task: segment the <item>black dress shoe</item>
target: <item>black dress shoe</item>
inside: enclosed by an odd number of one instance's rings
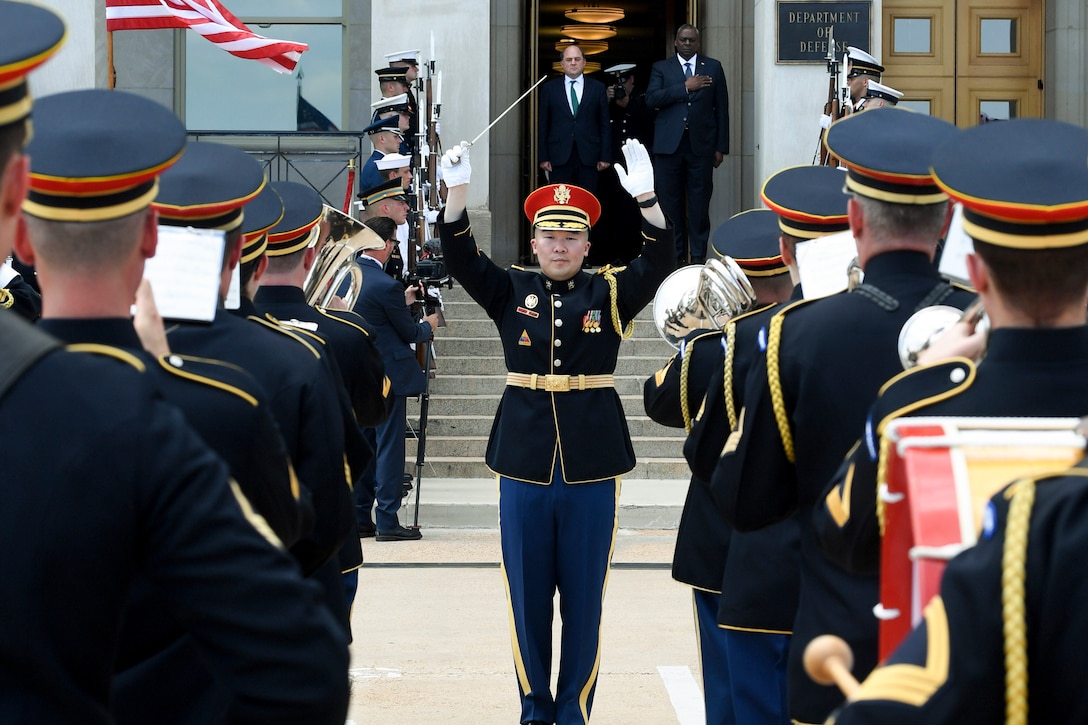
[[[376,536],[376,528],[374,524],[367,525],[358,525],[358,534],[360,538],[368,538]]]
[[[399,524],[396,528],[389,531],[378,531],[376,537],[376,541],[395,541],[418,540],[422,538],[421,530],[404,527]]]

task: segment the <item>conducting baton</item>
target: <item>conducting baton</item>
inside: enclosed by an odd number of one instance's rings
[[[482,131],[466,145],[471,146],[484,135],[510,111],[515,107],[538,86],[547,78],[547,75],[543,76],[500,114]]]

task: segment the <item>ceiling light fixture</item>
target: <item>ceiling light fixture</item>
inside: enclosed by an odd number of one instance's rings
[[[617,34],[616,28],[610,25],[596,24],[582,24],[578,25],[565,25],[561,27],[561,31],[564,35],[581,40],[602,40],[613,37]]]
[[[578,7],[566,10],[564,14],[569,19],[577,22],[592,23],[613,23],[624,19],[625,13],[624,9],[613,7],[601,7],[594,5]]]
[[[555,42],[555,50],[561,53],[571,45],[576,45],[581,48],[583,54],[587,56],[602,53],[608,50],[608,43],[605,41],[579,41],[567,38]]]

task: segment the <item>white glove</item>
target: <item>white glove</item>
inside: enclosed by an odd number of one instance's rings
[[[820,127],[823,129],[828,129],[833,121],[832,116],[825,114],[821,114],[819,121]]]
[[[622,150],[626,163],[626,170],[617,164],[614,165],[621,186],[633,197],[654,192],[654,179],[653,168],[647,150],[641,142],[635,139],[629,139],[622,145]]]
[[[455,146],[444,153],[441,161],[442,177],[448,187],[468,184],[471,176],[471,167],[469,157],[469,144],[463,140],[460,144]]]

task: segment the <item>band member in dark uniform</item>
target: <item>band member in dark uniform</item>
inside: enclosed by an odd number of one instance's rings
[[[857,669],[867,673],[877,662],[877,623],[871,612],[878,599],[876,577],[849,574],[827,559],[819,547],[810,517],[826,484],[849,449],[871,403],[883,383],[901,369],[896,343],[900,329],[914,310],[940,302],[964,309],[975,297],[944,282],[931,262],[950,215],[946,195],[935,185],[928,169],[934,147],[955,132],[955,127],[936,118],[894,109],[882,109],[846,118],[829,129],[827,145],[847,165],[848,215],[866,282],[850,292],[791,304],[776,314],[769,323],[765,355],[750,368],[737,430],[731,434],[712,478],[712,488],[721,510],[737,529],[750,532],[797,514],[801,533],[801,593],[791,641],[788,680],[791,718],[802,723],[821,723],[840,699],[836,690],[813,683],[801,667],[801,654],[812,637],[829,632],[839,634],[855,647]]]
[[[591,273],[580,271],[589,247],[589,230],[599,215],[599,202],[586,190],[562,184],[543,186],[528,197],[524,208],[535,232],[531,244],[541,264],[540,272],[500,268],[476,247],[465,209],[470,172],[467,143],[460,145],[443,156],[443,175],[450,192],[439,230],[448,270],[497,324],[509,373],[487,449],[486,463],[499,477],[499,507],[503,570],[508,587],[515,666],[522,699],[520,722],[583,725],[589,720],[599,663],[601,614],[604,589],[616,529],[620,477],[631,470],[635,462],[627,426],[613,379],[620,341],[631,333],[632,318],[652,299],[660,282],[672,271],[672,236],[654,193],[652,165],[644,146],[633,140],[624,149],[628,169],[616,168],[626,189],[638,200],[643,216],[643,254],[625,268]],[[558,588],[563,623],[560,668],[556,696],[550,692],[553,598]]]
[[[1085,305],[1088,287],[1088,131],[1072,125],[1041,119],[1019,119],[963,130],[935,152],[933,160],[936,182],[964,206],[964,229],[975,242],[967,267],[991,322],[989,340],[968,321],[956,324],[936,346],[974,358],[985,345],[985,358],[977,365],[962,356],[909,371],[884,390],[869,419],[867,438],[854,458],[866,469],[862,485],[875,486],[871,470],[885,424],[895,415],[1076,416],[1088,409],[1088,331]],[[1088,636],[1081,613],[1087,599],[1083,542],[1088,529],[1086,462],[1060,475],[1017,481],[990,499],[978,544],[950,561],[943,575],[940,594],[927,605],[924,622],[900,645],[885,667],[875,669],[839,723],[1002,723],[1008,713],[1023,713],[1024,722],[1079,722],[1088,718],[1082,651]],[[861,514],[872,519],[871,498]]]
[[[97,354],[61,350],[58,341],[25,324],[9,311],[0,311],[0,436],[4,443],[2,576],[5,583],[5,625],[0,640],[0,668],[8,685],[0,697],[0,719],[7,721],[113,723],[111,687],[118,645],[133,581],[143,578],[163,594],[210,662],[214,660],[237,704],[237,722],[262,722],[282,718],[300,722],[343,723],[347,704],[345,643],[320,605],[315,588],[301,581],[282,547],[230,480],[226,467],[161,399],[139,368],[114,350]],[[27,195],[29,157],[23,153],[31,107],[25,76],[56,52],[65,36],[64,23],[53,13],[33,5],[0,1],[0,168],[0,258],[7,256],[21,231],[20,205]],[[95,178],[95,203],[67,220],[89,219],[109,208],[123,216],[130,205],[138,215],[154,197],[156,175],[174,160],[185,142],[180,121],[159,130],[146,117],[128,119],[156,137],[118,154],[118,148],[84,143],[79,153],[69,154],[60,176],[36,179],[30,209],[40,209],[84,182],[69,175],[108,149],[112,174]]]
[[[1076,186],[1076,172],[1088,171],[1074,151],[1088,140],[1085,130],[1052,121],[1019,120],[1015,123],[986,125],[959,135],[933,158],[937,183],[965,207],[965,228],[975,243],[967,268],[989,318],[989,332],[963,337],[973,323],[967,320],[954,326],[951,334],[974,348],[956,351],[958,359],[906,371],[883,389],[868,415],[857,448],[839,468],[816,511],[816,526],[827,554],[842,565],[858,571],[875,571],[879,568],[881,535],[876,494],[889,442],[883,436],[890,422],[904,415],[1037,416],[1078,416],[1088,411],[1088,331],[1085,304],[1088,294],[1088,234],[1077,236],[1050,222],[1062,214],[1075,219],[1077,206],[1088,209],[1088,193]],[[1033,224],[1000,226],[997,220],[1013,214],[1013,200],[1022,198],[1021,184],[1040,195],[1021,202]],[[984,187],[985,182],[1006,179],[1009,187]],[[978,358],[985,347],[985,358],[976,364],[963,356]],[[989,159],[988,148],[1007,149]],[[1059,201],[1049,202],[1046,194],[1058,194]]]
[[[743,667],[731,668],[725,629],[719,627],[718,618],[726,559],[732,532],[714,505],[707,481],[692,476],[680,521],[672,567],[673,578],[692,587],[707,723],[721,724],[747,721],[740,717],[733,694],[734,680],[744,676]],[[683,337],[678,353],[644,383],[644,403],[647,414],[659,423],[691,431],[694,417],[704,405],[704,397],[721,397],[723,383],[709,389],[715,368],[721,369],[727,343],[722,329],[698,329]],[[778,217],[768,209],[753,209],[734,216],[721,225],[712,235],[711,246],[716,257],[733,259],[746,276],[756,296],[750,302],[757,309],[766,309],[788,298],[793,286],[779,249]],[[738,288],[732,291],[741,299],[748,299],[746,292]],[[751,674],[765,680],[764,671]],[[745,314],[742,310],[729,324]]]
[[[179,323],[167,328],[171,350],[233,363],[250,373],[266,390],[300,482],[304,502],[310,502],[313,518],[309,533],[291,548],[306,575],[321,580],[328,605],[348,633],[349,624],[338,554],[344,543],[358,544],[353,524],[342,401],[338,384],[319,348],[259,315],[251,300],[241,293],[239,310],[233,312],[220,308],[211,324]],[[155,202],[162,224],[225,230],[226,248],[221,276],[220,297],[226,301],[233,270],[241,260],[247,271],[239,273],[244,287],[263,256],[268,231],[282,218],[282,208],[259,219],[260,226],[249,227],[244,209],[257,199],[266,182],[260,164],[240,149],[211,142],[190,143],[181,159],[162,176],[159,195]]]
[[[791,518],[766,528],[744,533],[733,531],[717,589],[721,592],[717,614],[730,666],[729,691],[737,723],[789,723],[786,693],[786,661],[797,604],[799,584],[799,547],[797,522]],[[739,410],[744,406],[744,384],[753,362],[760,358],[768,321],[788,301],[801,300],[796,249],[798,243],[847,229],[846,197],[841,191],[842,173],[826,167],[804,166],[785,169],[770,177],[762,188],[763,202],[776,213],[775,248],[789,272],[790,290],[777,290],[779,303],[761,306],[730,321],[725,330],[726,341],[707,385],[708,392],[685,443],[685,455],[696,479],[709,482],[730,431],[737,427]],[[720,515],[708,489],[706,495],[692,492],[690,505],[700,504],[714,511],[692,519],[700,522]],[[692,539],[690,549],[698,543],[698,527],[683,524],[680,529],[694,530],[683,538]],[[674,564],[674,575],[681,560],[680,533]],[[767,302],[770,294],[758,297]],[[711,240],[717,246],[717,234]]]

